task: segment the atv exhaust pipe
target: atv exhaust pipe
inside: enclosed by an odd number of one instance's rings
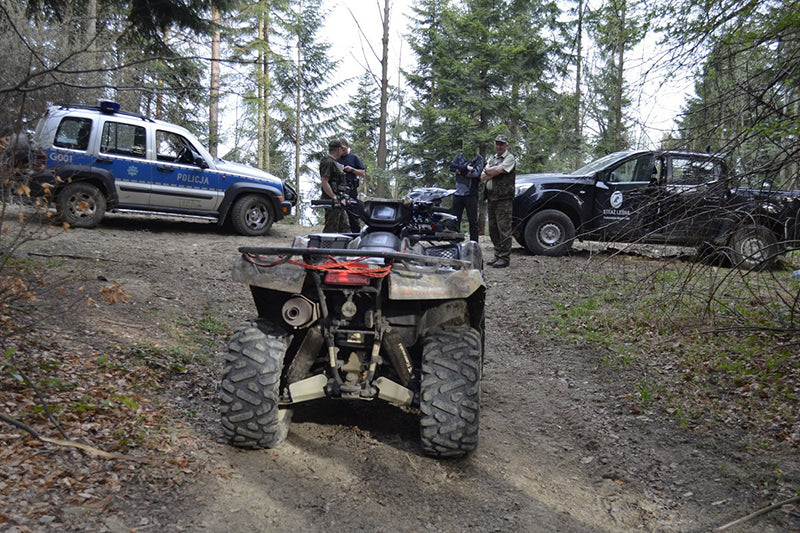
[[[302,295],[298,295],[291,298],[285,302],[282,308],[282,317],[287,324],[296,328],[303,328],[307,327],[316,321],[319,317],[319,305]]]
[[[399,335],[396,333],[389,331],[383,335],[382,344],[383,351],[388,355],[394,369],[398,376],[402,385],[406,386],[409,384],[413,368],[408,352]]]
[[[286,372],[286,381],[290,384],[303,380],[307,375],[320,352],[323,345],[324,339],[320,326],[318,325],[308,329],[306,335],[296,353]]]

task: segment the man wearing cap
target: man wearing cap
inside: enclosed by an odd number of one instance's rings
[[[348,142],[345,138],[341,138],[340,141],[343,147],[342,153],[337,160],[338,163],[342,164],[349,190],[348,192],[353,203],[353,205],[357,203],[358,193],[358,188],[360,184],[360,178],[364,178],[366,174],[365,166],[358,156],[350,152],[350,147]],[[360,226],[358,210],[351,207],[348,211],[349,226],[351,232],[356,233],[360,232]]]
[[[323,199],[336,199],[345,183],[345,176],[342,165],[335,161],[344,154],[344,148],[340,140],[336,139],[329,142],[328,149],[328,154],[321,159],[319,167],[321,182],[322,195]],[[325,210],[325,224],[322,232],[329,233],[340,233],[349,231],[349,224],[346,210],[341,207],[332,207]]]
[[[516,161],[514,155],[508,152],[508,141],[507,136],[501,134],[496,137],[494,143],[495,154],[488,162],[481,175],[481,180],[486,182],[486,194],[488,205],[488,224],[490,237],[494,246],[494,259],[486,263],[495,268],[504,268],[509,266],[512,237],[512,207],[515,189],[515,171]]]

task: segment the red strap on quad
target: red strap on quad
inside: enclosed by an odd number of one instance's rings
[[[289,263],[310,270],[324,271],[339,270],[343,270],[374,278],[381,278],[387,276],[391,270],[392,264],[378,268],[373,265],[359,262],[366,257],[361,257],[351,261],[340,261],[329,255],[324,256],[330,260],[319,264],[310,264],[303,261],[297,261],[280,256],[276,261],[269,263],[261,263],[256,261],[256,257],[248,254],[241,254],[244,259],[254,265],[261,268],[267,268],[275,266],[282,263]]]

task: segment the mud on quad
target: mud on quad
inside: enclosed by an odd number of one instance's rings
[[[417,190],[402,200],[374,199],[357,204],[365,227],[360,234],[319,233],[295,238],[292,247],[242,248],[234,267],[233,280],[249,284],[259,317],[239,327],[230,339],[220,390],[223,431],[232,445],[244,448],[274,448],[287,438],[293,405],[324,397],[345,400],[384,400],[419,413],[421,445],[425,454],[440,457],[460,457],[475,451],[478,445],[484,333],[485,288],[481,250],[476,242],[465,242],[463,235],[454,231],[456,221],[437,204],[453,191],[431,188]]]

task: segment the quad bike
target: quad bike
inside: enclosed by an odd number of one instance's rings
[[[455,230],[455,218],[438,205],[453,191],[435,188],[418,189],[402,200],[372,199],[356,204],[365,226],[360,234],[317,233],[294,239],[293,247],[241,248],[233,273],[234,280],[249,284],[259,317],[239,327],[230,339],[220,390],[223,431],[232,445],[244,448],[275,448],[287,438],[293,405],[321,398],[368,401],[380,399],[419,413],[421,445],[425,454],[438,457],[460,457],[475,451],[478,445],[482,366],[483,362],[485,289],[481,248]],[[321,200],[314,203],[329,208],[345,208],[348,200],[344,194],[335,200]]]

